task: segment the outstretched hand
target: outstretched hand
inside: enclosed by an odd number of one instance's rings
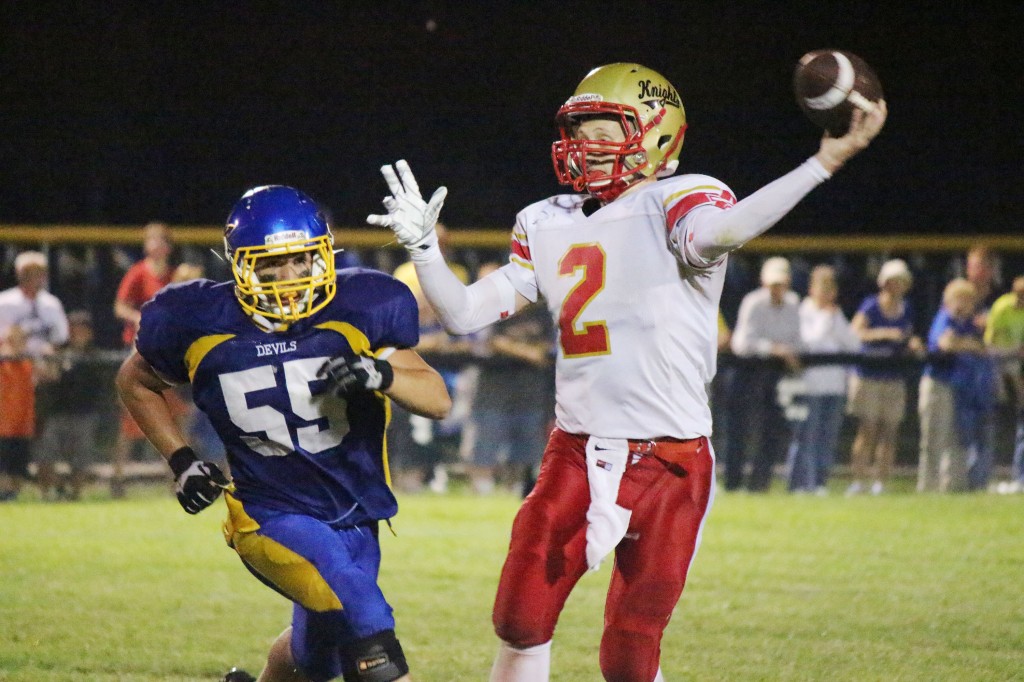
[[[435,227],[448,190],[443,186],[437,188],[427,202],[423,200],[418,184],[406,160],[398,160],[393,167],[387,164],[380,169],[392,195],[383,198],[384,206],[388,213],[384,215],[368,215],[367,222],[372,225],[391,227],[398,241],[414,256],[427,251],[437,244]]]
[[[816,158],[829,173],[833,173],[843,166],[848,160],[867,147],[880,132],[887,118],[887,107],[884,100],[879,100],[871,111],[854,108],[849,129],[846,134],[840,137],[832,137],[827,131],[823,137]]]

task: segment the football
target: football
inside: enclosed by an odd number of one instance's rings
[[[848,129],[854,107],[869,111],[883,96],[881,83],[876,74],[864,60],[852,53],[838,50],[815,50],[804,55],[799,61],[794,72],[793,85],[796,98],[800,107],[813,122],[835,136],[842,136]]]

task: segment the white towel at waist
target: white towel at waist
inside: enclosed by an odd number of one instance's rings
[[[586,443],[586,461],[591,500],[587,513],[586,554],[589,570],[598,571],[603,559],[613,550],[626,534],[632,511],[617,505],[618,490],[629,456],[629,442],[624,439],[599,438],[591,436]]]

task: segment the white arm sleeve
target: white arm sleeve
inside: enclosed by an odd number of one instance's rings
[[[468,286],[463,284],[451,271],[439,252],[437,257],[423,262],[415,262],[417,277],[427,299],[448,332],[457,335],[470,334],[513,314],[516,310],[516,291],[502,267]]]
[[[813,156],[800,166],[727,209],[703,206],[687,213],[673,231],[673,241],[681,256],[696,267],[706,267],[728,252],[739,247],[768,230],[812,190],[831,176]]]

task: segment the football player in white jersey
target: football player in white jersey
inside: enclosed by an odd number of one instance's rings
[[[450,332],[470,334],[543,298],[558,331],[556,378],[556,426],[549,439],[535,489],[517,514],[492,616],[501,644],[490,677],[495,682],[536,682],[549,679],[551,637],[565,601],[576,582],[614,549],[615,557],[606,604],[599,665],[606,680],[641,682],[663,679],[659,666],[661,637],[682,591],[714,493],[714,457],[709,441],[711,420],[706,389],[715,372],[718,309],[728,253],[770,228],[808,193],[869,144],[886,121],[886,103],[853,114],[850,131],[840,139],[825,135],[815,156],[740,202],[723,182],[705,175],[673,175],[686,130],[685,112],[678,92],[662,75],[641,65],[618,63],[591,70],[556,115],[560,136],[551,149],[556,176],[578,193],[554,196],[527,206],[517,216],[507,265],[467,287],[447,269],[433,229],[447,191],[442,186],[425,202],[405,161],[381,169],[392,194],[383,200],[387,214],[368,216],[370,224],[390,227],[410,253],[427,298]]]

